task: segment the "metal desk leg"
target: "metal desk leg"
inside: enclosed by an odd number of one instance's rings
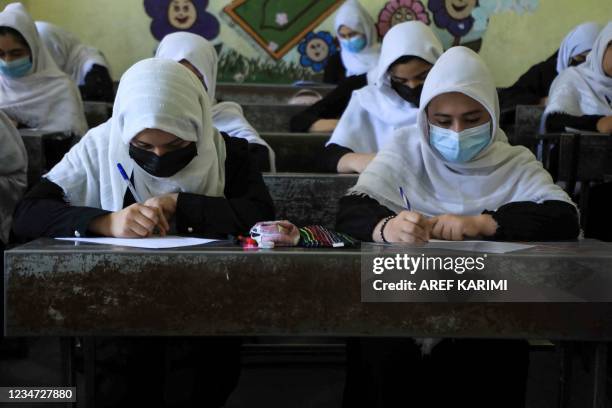
[[[75,380],[74,357],[74,345],[73,338],[67,337],[61,337],[60,340],[61,366],[62,374],[62,385],[72,387],[77,385]],[[67,403],[67,408],[76,407],[76,403]],[[77,395],[78,397],[78,390]]]
[[[580,202],[579,204],[581,217],[580,218],[580,223],[583,230],[587,224],[588,211],[590,188],[590,182],[586,181],[582,181],[580,187]]]
[[[84,368],[85,380],[85,408],[95,408],[96,370],[95,363],[96,358],[95,341],[95,337],[85,337],[83,340]]]
[[[590,406],[593,408],[606,408],[607,398],[606,392],[607,372],[607,360],[608,344],[605,342],[599,342],[594,344],[594,350],[592,354],[592,374],[593,380],[592,399],[592,403]]]
[[[568,408],[571,392],[571,388],[573,368],[573,362],[574,350],[573,343],[569,342],[560,342],[560,359],[559,382],[558,407],[561,408]]]

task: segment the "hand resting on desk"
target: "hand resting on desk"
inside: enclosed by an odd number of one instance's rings
[[[170,227],[162,209],[159,207],[154,207],[137,203],[129,206],[123,209],[94,219],[89,226],[89,230],[102,236],[122,238],[142,238],[152,236],[157,227],[161,236],[165,236],[168,232]]]

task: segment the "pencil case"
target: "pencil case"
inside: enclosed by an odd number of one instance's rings
[[[300,238],[298,245],[302,247],[313,248],[324,248],[351,247],[357,245],[359,241],[343,233],[333,231],[325,227],[317,225],[308,226],[299,228]]]

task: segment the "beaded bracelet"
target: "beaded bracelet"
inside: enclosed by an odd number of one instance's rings
[[[391,219],[395,218],[395,215],[391,216],[389,216],[384,219],[382,225],[381,224],[380,234],[381,238],[384,243],[389,243],[386,239],[384,235],[384,230],[387,224]]]

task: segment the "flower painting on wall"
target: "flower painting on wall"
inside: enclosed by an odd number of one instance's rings
[[[376,25],[379,37],[382,39],[387,32],[395,25],[402,22],[411,21],[420,21],[427,25],[430,25],[430,20],[427,10],[421,1],[417,0],[391,0],[386,3],[384,7],[380,12],[378,17],[378,21]]]
[[[307,35],[300,43],[298,47],[298,51],[300,55],[300,64],[304,67],[310,68],[315,72],[321,72],[325,67],[329,58],[338,52],[337,46],[335,45],[333,36],[329,32],[321,31],[316,33],[312,32],[307,34]]]
[[[157,40],[161,40],[165,35],[178,31],[185,31],[200,35],[209,40],[216,38],[219,34],[220,30],[220,24],[216,17],[212,14],[206,11],[208,4],[208,0],[144,0],[144,5],[146,13],[152,18],[151,27],[151,33]]]
[[[539,6],[539,0],[387,0],[379,12],[376,26],[380,40],[396,24],[407,21],[420,21],[427,25],[430,25],[439,37],[445,48],[458,45],[465,46],[479,52],[484,34],[488,28],[489,20],[492,15],[508,11],[520,14],[534,12]]]

